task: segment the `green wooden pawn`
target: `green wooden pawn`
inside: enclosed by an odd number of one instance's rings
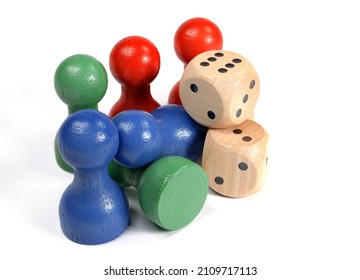
[[[167,156],[157,160],[145,168],[131,169],[118,165],[113,162],[109,167],[110,173],[115,180],[123,187],[134,186],[138,192],[138,198],[140,206],[148,218],[160,227],[167,230],[176,230],[182,228],[194,220],[204,205],[208,192],[208,179],[206,174],[202,168],[197,164],[190,160],[179,156]]]
[[[112,160],[108,166],[108,170],[111,178],[119,184],[122,188],[137,187],[138,183],[139,180],[144,171],[145,171],[146,167],[136,168],[128,168],[119,164],[114,160]]]
[[[73,113],[82,109],[98,109],[98,104],[105,94],[108,86],[108,78],[107,73],[103,65],[98,60],[91,56],[83,54],[77,54],[67,58],[60,63],[55,71],[54,80],[54,84],[55,90],[58,96],[68,107],[68,115]],[[71,173],[73,170],[62,158],[58,150],[57,139],[56,135],[54,146],[56,162],[64,170]]]

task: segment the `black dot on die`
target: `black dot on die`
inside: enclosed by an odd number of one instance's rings
[[[218,176],[214,178],[214,182],[219,185],[222,185],[224,183],[224,179],[222,177]]]
[[[198,91],[198,86],[196,84],[192,84],[190,85],[190,89],[193,93],[197,93]]]
[[[246,142],[250,142],[252,139],[253,138],[249,136],[245,136],[241,139]]]
[[[234,63],[240,63],[243,61],[241,59],[237,58],[236,58],[231,61]]]
[[[209,57],[207,60],[211,62],[213,62],[217,60],[215,57]]]
[[[248,169],[248,165],[244,162],[240,162],[238,165],[238,168],[243,171],[246,171]]]
[[[219,67],[218,72],[222,73],[226,73],[228,70],[225,68],[220,68]]]
[[[233,132],[235,134],[241,134],[242,132],[242,130],[240,129],[234,129]]]
[[[225,66],[225,67],[230,68],[232,68],[236,66],[232,63],[227,63]]]
[[[255,84],[255,80],[252,80],[249,85],[250,90],[251,89],[254,88]]]
[[[223,53],[219,52],[215,53],[215,56],[218,57],[222,57],[225,55]]]
[[[204,67],[211,65],[207,62],[201,62],[200,65]]]
[[[238,109],[236,113],[236,117],[239,118],[241,116],[242,110],[243,109]]]
[[[207,115],[208,115],[209,118],[213,120],[213,118],[214,120],[216,116],[214,112],[212,111],[208,111]]]
[[[247,102],[249,97],[248,94],[245,94],[242,101],[244,102],[242,103],[246,103]]]

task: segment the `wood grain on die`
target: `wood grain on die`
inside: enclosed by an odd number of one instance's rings
[[[184,107],[191,117],[204,126],[211,128],[225,128],[237,125],[243,122],[247,119],[253,119],[253,111],[258,99],[260,88],[260,83],[258,75],[254,67],[246,58],[239,54],[233,52],[221,50],[205,52],[195,57],[186,67],[180,82],[180,97]]]
[[[267,168],[268,146],[268,133],[260,125],[251,120],[247,120],[239,125],[231,128],[223,129],[209,129],[206,138],[204,148],[202,165],[208,176],[211,189],[225,196],[232,197],[245,197],[255,193],[262,188],[265,180]]]

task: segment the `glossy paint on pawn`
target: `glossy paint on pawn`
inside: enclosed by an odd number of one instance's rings
[[[179,156],[187,158],[194,161],[198,160],[202,153],[206,134],[206,128],[200,125],[192,119],[181,105],[169,104],[160,107],[152,112],[152,115],[158,120],[163,137],[163,143],[160,157],[161,156]]]
[[[74,168],[74,179],[64,192],[61,198],[59,208],[59,215],[61,228],[66,237],[77,243],[89,245],[101,244],[117,238],[127,228],[129,221],[129,208],[128,201],[123,191],[114,180],[109,177],[108,167],[118,148],[119,141],[116,127],[110,118],[104,114],[95,110],[81,110],[72,114],[67,118],[59,129],[58,138],[59,151],[66,162]]]
[[[121,94],[119,100],[114,104],[109,113],[109,116],[113,118],[122,111],[134,109],[150,112],[161,105],[152,97],[150,87],[151,82],[156,78],[160,69],[160,55],[158,50],[154,44],[149,40],[141,36],[129,36],[122,39],[115,44],[110,53],[109,62],[110,71],[117,82],[118,81],[121,85]]]
[[[108,78],[107,73],[103,65],[95,58],[89,55],[83,54],[77,54],[68,57],[61,62],[56,69],[54,76],[54,84],[55,90],[58,96],[68,107],[68,115],[82,109],[98,109],[98,104],[102,99],[107,91],[108,83]],[[72,174],[73,171],[72,167],[65,162],[61,156],[58,150],[57,135],[54,142],[55,158],[58,165],[61,169]]]
[[[161,131],[157,121],[152,115],[144,111],[138,110],[128,110],[120,113],[116,116],[113,119],[118,131],[119,139],[119,148],[115,156],[115,160],[122,165],[129,168],[140,168],[152,162],[160,156],[162,145],[162,131]]]
[[[198,165],[192,161],[183,157],[173,156],[167,156],[159,159],[151,164],[140,177],[138,185],[138,193],[140,206],[149,219],[162,228],[168,230],[177,230],[184,227],[193,221],[200,212],[204,205],[208,192],[208,180],[205,171]]]
[[[68,105],[69,114],[82,109],[98,109],[98,104],[102,99],[107,91],[108,83],[108,78],[107,73],[103,65],[95,58],[89,55],[83,54],[76,54],[64,59],[58,66],[55,72],[54,79],[54,84],[55,90],[58,96],[64,103]]]

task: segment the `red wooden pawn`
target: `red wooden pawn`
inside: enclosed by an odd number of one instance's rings
[[[181,24],[177,30],[174,37],[174,48],[177,56],[184,64],[184,68],[194,57],[203,52],[210,50],[220,50],[223,46],[223,39],[221,31],[215,23],[205,18],[196,17],[188,20]],[[168,104],[182,104],[179,95],[179,80],[173,87],[169,95],[168,100]]]
[[[115,44],[110,54],[109,64],[112,75],[121,85],[121,95],[118,101],[113,106],[110,111],[109,116],[112,118],[116,116],[120,112],[131,109],[135,109],[150,112],[161,105],[152,97],[150,89],[150,84],[156,77],[160,69],[160,55],[157,48],[152,42],[145,38],[140,36],[130,36],[124,38]]]

